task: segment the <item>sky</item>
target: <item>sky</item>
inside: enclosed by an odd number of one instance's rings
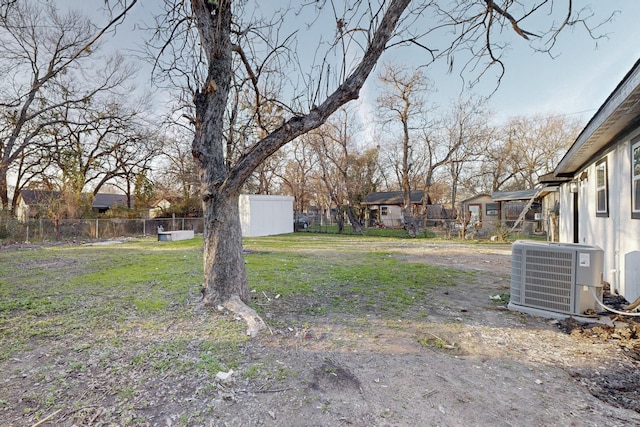
[[[554,51],[554,58],[546,54],[533,52],[527,41],[518,37],[512,37],[510,50],[505,56],[506,73],[497,91],[492,95],[490,106],[495,113],[494,120],[500,122],[517,115],[549,114],[575,116],[585,124],[605,100],[640,56],[640,25],[636,24],[640,13],[640,0],[573,0],[575,9],[591,4],[596,20],[604,19],[614,11],[619,11],[614,18],[599,29],[606,37],[595,41],[579,28],[571,28],[564,31]],[[456,73],[448,74],[441,66],[427,69],[427,74],[435,83],[438,91],[430,97],[437,104],[446,108],[460,92],[460,79]],[[150,14],[159,0],[140,0],[131,17],[118,30],[117,43],[130,44],[140,36],[140,31],[133,31],[139,20],[150,21]],[[477,89],[480,94],[488,94],[495,89],[496,79],[486,75]],[[86,9],[90,3],[85,0],[57,0],[57,4]],[[372,75],[362,97],[372,103],[376,97],[371,82],[376,76]],[[385,60],[412,63],[403,52],[396,56],[392,53],[386,56]],[[289,0],[271,0],[273,6],[289,4]],[[300,31],[301,45],[305,46],[304,39],[313,35]],[[149,74],[142,71],[138,79],[146,82]],[[96,2],[102,4],[102,0],[90,0]]]
[[[553,57],[546,53],[534,52],[527,41],[515,35],[510,38],[511,46],[504,54],[505,74],[489,103],[494,112],[494,120],[499,123],[513,116],[542,114],[575,116],[586,124],[640,56],[640,26],[636,21],[640,14],[640,1],[634,0],[587,1],[579,0],[573,2],[576,9],[590,4],[595,16],[594,22],[598,22],[617,11],[614,17],[596,31],[606,37],[594,41],[580,26],[563,31],[553,52]],[[460,93],[462,84],[458,73],[449,73],[437,67],[426,72],[438,88],[434,98],[440,106],[447,105]],[[481,95],[490,94],[496,87],[496,78],[486,74],[475,90]],[[528,24],[523,24],[524,29],[529,29]],[[531,29],[535,32],[536,27],[534,23]]]
[[[640,1],[632,0],[593,1],[594,11],[604,17],[614,10],[621,11],[601,29],[608,37],[595,41],[581,31],[569,31],[563,35],[555,52],[557,56],[553,58],[546,54],[532,53],[523,42],[522,49],[513,50],[506,60],[507,73],[491,103],[500,115],[562,114],[575,115],[586,121],[590,119],[630,69],[640,56],[640,27],[637,23],[637,18],[640,14]],[[582,2],[574,1],[576,7]]]

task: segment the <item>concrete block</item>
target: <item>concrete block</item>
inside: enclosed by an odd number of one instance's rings
[[[158,232],[158,241],[174,241],[194,239],[195,235],[193,230],[177,230],[175,231],[166,231]]]

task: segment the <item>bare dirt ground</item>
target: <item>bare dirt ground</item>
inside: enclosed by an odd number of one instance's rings
[[[229,392],[233,397],[216,425],[395,426],[458,426],[481,425],[504,426],[627,426],[640,424],[640,377],[637,360],[640,348],[637,323],[621,324],[618,328],[582,326],[572,322],[559,322],[512,312],[491,301],[490,297],[509,292],[510,247],[438,244],[403,249],[403,259],[409,262],[424,262],[478,272],[473,281],[441,289],[426,307],[425,322],[406,322],[400,319],[353,324],[348,318],[309,323],[306,329],[280,330],[262,337],[247,348],[249,358],[273,361],[294,374],[274,390],[268,385],[244,394],[241,384],[229,385]]]
[[[399,256],[403,261],[428,263],[472,271],[467,282],[438,289],[420,306],[421,320],[367,318],[329,315],[310,316],[283,304],[273,304],[264,314],[272,329],[245,344],[239,369],[227,379],[211,384],[188,374],[139,383],[134,379],[128,406],[110,406],[108,388],[118,369],[117,364],[75,373],[86,390],[78,389],[76,395],[105,393],[106,398],[59,414],[39,425],[92,425],[319,426],[640,426],[640,344],[638,323],[630,321],[612,326],[581,325],[570,321],[559,322],[509,311],[489,297],[509,293],[510,246],[438,244],[408,245]],[[47,351],[41,348],[41,354],[14,362],[21,365],[15,372],[30,372]],[[26,375],[15,391],[36,390],[42,386]],[[33,425],[16,421],[15,414],[2,414],[0,405],[0,419],[8,425]]]

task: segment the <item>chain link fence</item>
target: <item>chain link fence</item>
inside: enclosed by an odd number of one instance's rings
[[[32,219],[28,221],[21,221],[14,219],[4,219],[0,217],[0,240],[4,242],[61,241],[110,239],[121,237],[135,237],[156,236],[159,231],[192,230],[196,233],[202,233],[204,228],[204,218],[165,218],[143,219],[61,219],[57,220],[51,219]]]
[[[8,219],[0,217],[0,243],[55,241],[79,241],[135,237],[157,236],[158,231],[193,230],[196,234],[204,232],[204,218],[198,218],[108,219],[32,219],[27,222],[14,219]],[[416,229],[416,237],[451,239],[489,239],[493,236],[499,236],[500,240],[507,239],[511,240],[530,236],[534,234],[527,226],[511,232],[512,221],[499,223],[494,230],[476,230],[469,228],[464,232],[461,224],[455,220],[438,220],[420,224]],[[306,228],[295,230],[320,233],[339,233],[336,222],[311,219]],[[383,226],[365,226],[365,234],[376,236],[404,236],[407,232],[402,227],[394,228]],[[352,227],[347,223],[342,231],[343,235],[355,233]]]
[[[486,229],[479,229],[470,224],[465,225],[455,219],[439,219],[423,221],[419,217],[414,223],[413,233],[416,237],[461,240],[494,240],[501,241],[514,240],[533,237],[540,238],[545,238],[544,233],[535,233],[536,223],[528,221],[522,222],[516,229],[512,230],[515,221],[498,221]],[[405,237],[409,234],[404,226],[400,225],[392,227],[380,223],[376,224],[368,224],[363,226],[366,235],[374,236]],[[338,225],[333,221],[320,221],[316,219],[310,219],[307,229],[301,231],[333,234],[338,233]],[[345,223],[342,234],[358,234],[350,224]]]

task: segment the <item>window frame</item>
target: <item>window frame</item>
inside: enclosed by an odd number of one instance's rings
[[[608,169],[607,158],[605,157],[597,162],[596,161],[595,170],[595,177],[596,211],[596,217],[609,217],[609,196],[608,173]],[[599,178],[599,172],[603,171],[603,181],[600,185]],[[600,196],[600,192],[604,193],[602,200]],[[604,202],[604,207],[600,206],[601,201]]]
[[[496,202],[485,203],[485,210],[486,210],[485,214],[488,216],[498,216],[499,212],[499,204]]]

